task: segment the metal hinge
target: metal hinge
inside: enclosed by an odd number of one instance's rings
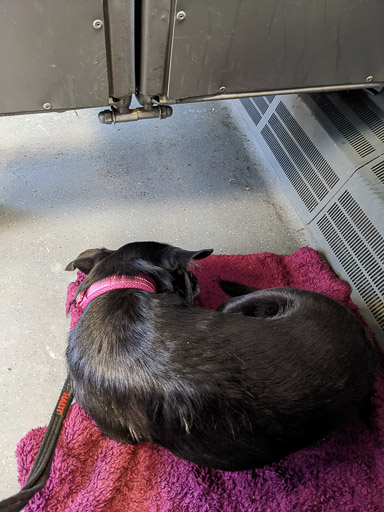
[[[130,109],[130,103],[131,99],[129,98],[128,102],[126,99],[117,101],[112,105],[110,110],[104,110],[98,114],[99,121],[103,124],[111,124],[123,122],[129,122],[147,119],[165,119],[171,116],[173,112],[172,108],[167,105],[156,105],[151,102],[147,102],[141,107]]]

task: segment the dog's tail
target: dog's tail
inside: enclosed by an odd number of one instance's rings
[[[223,291],[231,297],[235,297],[245,295],[253,292],[258,290],[256,288],[252,288],[240,283],[219,279],[218,280],[219,285]]]

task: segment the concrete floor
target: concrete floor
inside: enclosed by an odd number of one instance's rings
[[[17,443],[30,429],[47,424],[66,375],[64,354],[69,323],[64,310],[67,285],[76,275],[64,271],[65,265],[86,248],[105,246],[113,249],[133,240],[157,240],[190,249],[214,247],[216,253],[250,253],[268,251],[287,254],[304,245],[314,245],[252,142],[247,137],[246,128],[236,116],[231,102],[175,106],[173,117],[165,121],[147,121],[110,126],[99,125],[96,110],[0,118],[0,261],[2,270],[0,280],[0,444],[1,464],[0,499],[19,490],[14,452]]]

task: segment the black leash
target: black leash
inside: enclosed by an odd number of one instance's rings
[[[21,511],[31,498],[44,487],[49,476],[54,453],[63,422],[73,399],[73,396],[69,377],[67,377],[58,402],[52,415],[46,432],[32,468],[24,487],[16,494],[0,502],[0,512],[17,512]]]

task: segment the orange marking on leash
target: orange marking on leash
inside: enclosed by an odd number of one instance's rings
[[[64,411],[66,405],[70,395],[68,394],[70,393],[63,393],[61,397],[60,401],[55,411],[62,415]]]

